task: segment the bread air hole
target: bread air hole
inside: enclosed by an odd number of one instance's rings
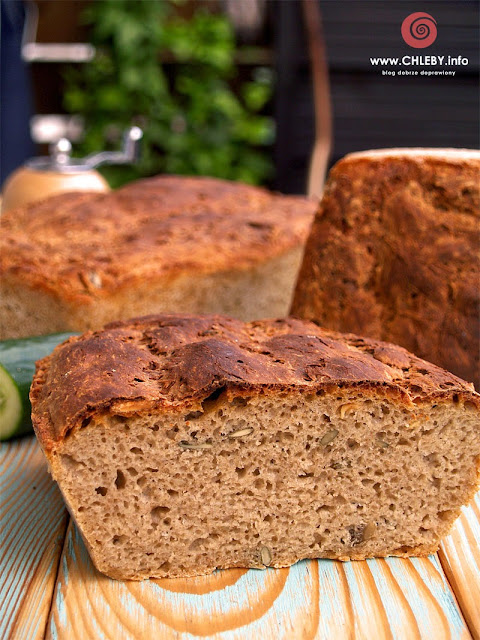
[[[449,522],[454,516],[455,514],[456,513],[452,510],[443,510],[438,513],[438,516],[440,520]]]
[[[126,485],[126,480],[125,476],[121,470],[117,470],[117,475],[115,480],[115,484],[118,490],[119,489],[123,489]]]
[[[134,447],[130,448],[130,451],[136,455],[142,455],[143,453],[142,449],[138,447]]]
[[[208,543],[208,539],[200,538],[196,538],[198,539],[193,540],[189,547],[190,550],[198,550],[202,547],[203,547]]]
[[[152,509],[150,513],[151,513],[151,517],[153,522],[158,523],[163,517],[165,515],[170,511],[170,508],[163,506],[157,506]]]

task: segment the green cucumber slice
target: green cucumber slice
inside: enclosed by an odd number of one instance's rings
[[[29,397],[29,392],[35,370],[35,362],[45,356],[49,355],[56,346],[73,335],[79,335],[72,333],[61,333],[48,335],[0,341],[0,365],[4,372],[0,377],[0,400],[4,411],[8,411],[8,416],[0,411],[0,441],[27,434],[34,433],[30,418],[31,408]],[[15,419],[15,404],[12,405],[12,381],[20,397],[21,411]]]
[[[14,436],[21,428],[24,413],[23,404],[19,388],[7,370],[0,364],[0,440],[5,440]]]

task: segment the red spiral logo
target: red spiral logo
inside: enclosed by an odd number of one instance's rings
[[[404,40],[408,45],[414,48],[425,48],[431,46],[435,41],[437,37],[437,25],[436,21],[430,14],[422,12],[416,12],[407,16],[403,22],[401,28],[401,33]]]

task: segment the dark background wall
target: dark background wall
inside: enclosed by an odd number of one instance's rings
[[[394,146],[477,147],[479,143],[479,94],[478,90],[479,54],[479,3],[471,0],[416,2],[392,0],[385,2],[374,0],[320,0],[329,63],[334,119],[334,141],[332,163],[350,151]],[[301,6],[297,0],[279,0],[272,15],[275,40],[277,83],[275,107],[277,123],[277,141],[275,150],[276,172],[275,187],[284,192],[304,193],[309,159],[314,136],[310,69]],[[370,65],[370,57],[401,57],[405,55],[460,55],[469,58],[469,66],[447,67],[456,70],[455,77],[383,77],[380,69]],[[403,18],[416,11],[426,11],[436,19],[438,35],[434,45],[424,49],[412,49],[402,40],[400,29]]]
[[[322,13],[330,71],[334,122],[334,140],[331,164],[350,151],[394,146],[477,147],[479,143],[479,2],[474,0],[309,0],[318,3]],[[264,112],[275,115],[277,139],[274,147],[275,173],[270,185],[284,192],[301,193],[305,191],[309,161],[314,138],[313,110],[310,63],[300,0],[266,0],[261,24],[247,44],[254,45],[247,58],[238,54],[239,78],[247,79],[253,66],[275,67],[276,85],[274,99]],[[2,71],[0,79],[2,98],[0,113],[2,136],[2,177],[34,153],[46,153],[46,147],[34,148],[28,135],[28,117],[33,114],[62,113],[63,75],[64,65],[57,63],[22,65],[19,59],[11,61],[15,49],[18,58],[22,26],[22,0],[0,0],[2,12]],[[86,41],[89,35],[79,17],[88,0],[37,0],[39,11],[38,42]],[[461,55],[469,58],[469,65],[457,67],[455,77],[382,77],[380,68],[370,66],[370,57],[400,57],[407,54],[430,55]],[[436,42],[428,49],[412,49],[403,42],[400,32],[401,23],[406,16],[415,11],[427,11],[437,20],[438,34]],[[209,10],[225,10],[225,0],[208,0]],[[237,31],[238,45],[245,46],[245,37]]]

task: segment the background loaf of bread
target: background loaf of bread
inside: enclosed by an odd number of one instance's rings
[[[159,311],[198,312],[221,312],[245,319],[287,314],[304,245],[314,213],[315,203],[305,198],[284,196],[242,184],[208,178],[164,176],[132,183],[111,194],[78,193],[62,194],[3,215],[0,248],[0,339],[60,331],[99,328],[109,321]]]
[[[292,315],[314,320],[322,326],[341,331],[350,331],[399,344],[421,357],[431,361],[480,386],[479,354],[480,350],[480,259],[480,151],[433,149],[393,149],[351,154],[336,164],[332,170],[308,241],[292,307]]]

